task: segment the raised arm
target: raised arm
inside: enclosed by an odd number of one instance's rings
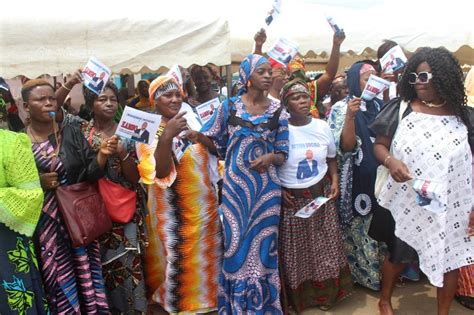
[[[66,83],[62,84],[60,88],[56,90],[55,94],[57,102],[60,106],[57,113],[56,117],[56,121],[58,122],[62,122],[64,118],[63,115],[63,111],[61,110],[65,100],[74,86],[77,84],[81,83],[83,81],[82,72],[79,68],[78,70],[76,70],[72,76]]]
[[[328,63],[326,67],[325,72],[317,81],[317,95],[322,96],[326,95],[329,91],[331,84],[337,73],[338,68],[339,64],[340,54],[340,47],[345,38],[345,33],[342,31],[334,34],[333,39],[333,44],[331,52]]]
[[[267,37],[265,29],[261,28],[254,36],[255,46],[253,54],[263,55],[263,51],[262,49],[263,45],[266,41]]]

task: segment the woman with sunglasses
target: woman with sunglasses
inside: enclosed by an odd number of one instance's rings
[[[472,224],[469,220],[472,204],[472,182],[471,151],[468,140],[468,123],[462,72],[457,60],[444,48],[425,48],[412,55],[400,83],[400,99],[385,107],[370,128],[377,134],[374,150],[377,160],[389,169],[389,175],[380,192],[378,203],[391,212],[387,215],[374,215],[370,233],[373,238],[386,242],[389,250],[382,267],[382,290],[378,306],[382,315],[395,314],[390,301],[393,289],[399,275],[407,263],[419,262],[421,270],[426,274],[430,282],[437,287],[438,315],[447,315],[456,290],[459,268],[474,263]]]

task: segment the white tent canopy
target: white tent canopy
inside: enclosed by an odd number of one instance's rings
[[[84,66],[90,56],[94,56],[111,68],[112,72],[139,72],[178,64],[186,66],[211,62],[217,65],[231,64],[229,23],[218,15],[204,14],[206,8],[189,1],[173,1],[167,4],[160,1],[153,1],[142,3],[81,0],[64,5],[62,1],[46,6],[44,1],[40,2],[26,3],[19,1],[6,5],[10,9],[0,12],[0,75],[8,78],[22,74],[32,78],[44,74],[54,75],[64,73],[69,73]],[[179,12],[178,8],[188,8]]]
[[[407,50],[412,51],[424,46],[437,47],[442,46],[453,52],[464,46],[470,46],[472,54],[469,58],[474,65],[474,23],[471,18],[474,7],[473,1],[455,0],[446,1],[412,0],[282,0],[282,12],[267,29],[268,38],[263,50],[270,49],[279,37],[285,37],[297,43],[301,54],[306,55],[310,50],[319,55],[330,54],[333,32],[326,20],[327,15],[332,16],[339,26],[345,30],[346,38],[341,48],[342,52],[348,52],[357,55],[375,50],[381,45],[384,39],[394,40]],[[257,1],[253,0],[240,0],[237,7],[233,8],[229,19],[231,28],[233,60],[237,61],[247,54],[252,47],[254,33],[263,26],[266,13],[271,7],[272,0]]]

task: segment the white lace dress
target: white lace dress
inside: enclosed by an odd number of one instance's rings
[[[443,274],[467,265],[474,264],[474,237],[468,237],[467,231],[468,225],[468,220],[472,205],[472,190],[471,183],[472,179],[471,152],[467,138],[467,130],[464,124],[454,116],[441,116],[412,112],[400,122],[392,143],[393,155],[407,165],[414,179],[430,180],[438,183],[442,187],[441,194],[438,199],[445,205],[445,210],[438,213],[433,212],[417,204],[417,195],[412,186],[413,180],[402,183],[397,183],[389,176],[381,192],[378,200],[380,205],[390,210],[396,223],[395,235],[413,247],[418,253],[420,260],[420,268],[428,277],[431,283],[438,287],[443,287]]]

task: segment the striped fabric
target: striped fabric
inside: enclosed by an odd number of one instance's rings
[[[459,268],[458,289],[457,287],[456,295],[465,296],[474,298],[474,264],[473,264]]]
[[[221,245],[222,238],[217,210],[216,194],[209,177],[209,153],[203,146],[197,144],[190,146],[178,164],[177,163],[168,177],[163,179],[154,178],[153,184],[148,186],[148,204],[150,212],[147,218],[147,227],[149,242],[145,257],[146,283],[153,300],[161,304],[165,310],[171,313],[190,312],[203,312],[217,308],[217,283],[220,270],[222,250]],[[140,161],[139,171],[142,179],[154,177],[155,162],[153,154],[157,144],[157,138],[152,146],[137,143],[137,151]]]
[[[44,207],[35,233],[36,249],[47,298],[52,314],[108,314],[108,306],[104,287],[98,242],[94,242],[85,248],[72,248],[66,227],[58,208],[54,192],[45,190]],[[38,169],[42,173],[50,172],[51,160],[50,156],[53,152],[53,147],[48,141],[38,144],[33,144],[33,151]],[[66,173],[60,161],[56,168],[61,185],[66,184]]]

